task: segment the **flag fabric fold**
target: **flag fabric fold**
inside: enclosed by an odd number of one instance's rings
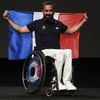
[[[75,58],[79,58],[79,44],[80,30],[77,31],[70,35],[71,34],[61,34],[60,39],[60,45],[61,49],[72,49],[72,57]],[[70,28],[74,26],[80,22],[83,18],[83,13],[62,13],[59,15],[59,19],[57,19],[66,25]]]
[[[8,48],[8,59],[16,60],[17,59],[25,59],[32,51],[32,34],[24,33],[26,34],[21,34],[16,31],[9,25],[9,33]],[[15,22],[17,24],[23,26],[27,24],[28,24],[34,20],[32,20],[33,18],[33,13],[29,13],[16,11],[9,11],[9,15],[11,20]]]
[[[23,34],[19,33],[15,30],[9,25],[8,27],[9,31],[8,49],[8,59],[17,60],[21,59],[25,59],[32,51],[33,49],[34,51],[34,46],[36,45],[35,42],[35,32],[31,33],[32,34],[27,33]],[[18,11],[10,10],[9,13],[10,19],[15,22],[15,23],[19,25],[24,26],[30,23],[35,20],[39,19],[43,17],[42,12],[32,12],[22,11]],[[78,58],[79,56],[79,44],[80,30],[79,30],[72,35],[67,35],[61,34],[60,39],[60,43],[61,49],[72,49],[72,55],[73,53],[72,57],[74,58]],[[77,24],[81,21],[83,17],[83,13],[55,13],[54,16],[55,19],[60,21],[69,27],[71,27]]]

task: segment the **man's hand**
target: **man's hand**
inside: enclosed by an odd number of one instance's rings
[[[3,17],[7,20],[9,20],[9,15],[8,10],[5,10],[3,14]]]
[[[84,18],[83,16],[83,21],[86,22],[88,18],[87,14],[85,13],[83,14]]]

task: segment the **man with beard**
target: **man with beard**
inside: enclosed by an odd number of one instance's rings
[[[43,53],[47,56],[49,56],[55,59],[55,64],[57,71],[58,82],[59,90],[77,90],[77,88],[71,83],[72,77],[72,51],[69,49],[65,49],[61,50],[60,47],[60,33],[71,34],[72,34],[80,28],[86,21],[87,17],[86,13],[85,12],[83,20],[80,23],[75,26],[74,26],[71,28],[69,28],[65,25],[59,21],[53,18],[54,12],[55,7],[53,3],[49,1],[45,1],[42,6],[43,18],[38,20],[36,20],[29,24],[25,26],[20,26],[14,23],[9,17],[8,11],[5,11],[3,15],[3,16],[8,22],[15,30],[20,32],[21,33],[30,32],[35,31],[36,45],[35,50],[42,50]],[[62,74],[62,67],[64,63],[64,67],[63,72]],[[63,84],[61,81],[61,76],[63,76],[62,81],[63,79]]]

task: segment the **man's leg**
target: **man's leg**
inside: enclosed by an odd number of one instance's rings
[[[49,56],[55,59],[55,66],[57,71],[57,75],[58,81],[59,90],[63,90],[67,88],[61,83],[62,67],[64,62],[64,54],[61,50],[57,49],[45,49],[44,51],[43,49],[43,54],[44,52],[45,56]]]
[[[71,83],[72,77],[72,50],[68,49],[64,49],[65,59],[65,61],[63,73],[63,82],[66,87],[67,90],[76,90],[77,88]]]

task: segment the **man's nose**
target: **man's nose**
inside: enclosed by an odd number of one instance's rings
[[[47,10],[47,14],[50,14],[52,12],[48,11]]]

